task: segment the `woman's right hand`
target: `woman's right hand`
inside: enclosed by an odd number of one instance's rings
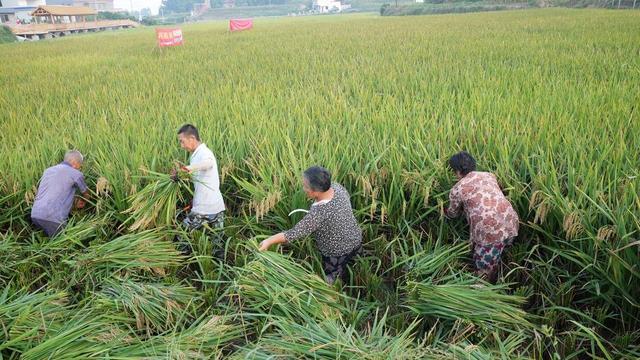
[[[270,238],[266,239],[261,242],[259,247],[259,251],[264,251],[268,250],[271,245],[272,245],[270,241],[271,240],[271,236]]]

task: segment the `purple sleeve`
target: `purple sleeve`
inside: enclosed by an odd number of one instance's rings
[[[84,177],[82,173],[81,173],[76,177],[75,182],[75,184],[79,190],[79,191],[83,193],[87,191],[88,189],[87,185],[85,184]]]

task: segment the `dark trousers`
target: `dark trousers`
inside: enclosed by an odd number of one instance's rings
[[[349,253],[341,256],[326,256],[322,255],[323,268],[325,275],[325,279],[328,284],[333,284],[337,278],[341,277],[345,274],[345,269],[349,262],[356,256],[361,253],[362,249],[361,244]]]
[[[221,230],[224,226],[224,216],[222,211],[220,213],[208,215],[203,215],[192,213],[190,213],[183,219],[182,224],[183,228],[190,232],[193,231],[202,229],[210,235],[213,247],[212,255],[220,259],[224,259],[224,243]],[[183,244],[182,252],[186,254],[190,254],[192,250],[187,244]]]
[[[45,232],[48,237],[53,237],[60,232],[63,228],[63,224],[51,221],[41,219],[33,218],[32,219],[32,223]]]

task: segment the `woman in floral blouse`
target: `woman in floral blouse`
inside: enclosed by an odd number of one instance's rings
[[[458,180],[449,194],[450,203],[445,215],[450,218],[457,218],[463,211],[470,226],[470,240],[473,246],[473,256],[477,274],[494,283],[502,253],[505,247],[511,244],[518,234],[519,218],[509,201],[505,197],[493,173],[475,171],[476,167],[475,159],[466,152],[461,152],[452,156],[449,161],[449,166],[454,172]]]

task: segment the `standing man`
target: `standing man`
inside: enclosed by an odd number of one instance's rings
[[[51,238],[61,231],[65,224],[72,207],[76,190],[79,190],[84,198],[88,198],[88,189],[85,183],[83,173],[79,171],[83,163],[83,156],[78,150],[71,150],[66,152],[63,162],[45,170],[40,180],[38,189],[32,209],[31,216],[32,221],[36,226],[40,228]],[[83,208],[86,202],[81,198],[76,198],[76,208]]]
[[[450,192],[450,204],[444,215],[450,218],[456,218],[464,211],[470,227],[470,238],[473,248],[473,257],[477,275],[493,283],[495,282],[498,269],[504,249],[511,244],[518,233],[520,219],[510,203],[503,194],[494,174],[476,171],[476,160],[466,152],[461,152],[452,156],[449,161],[449,165],[458,180]]]
[[[213,229],[223,229],[223,213],[226,208],[219,188],[220,183],[216,159],[211,150],[201,141],[197,128],[190,124],[185,124],[178,131],[178,137],[181,147],[191,153],[189,165],[181,169],[191,174],[194,185],[194,195],[190,212],[183,221],[183,226],[190,231],[199,229],[204,226]],[[221,237],[215,236],[213,240],[214,252],[219,258],[224,251]]]

